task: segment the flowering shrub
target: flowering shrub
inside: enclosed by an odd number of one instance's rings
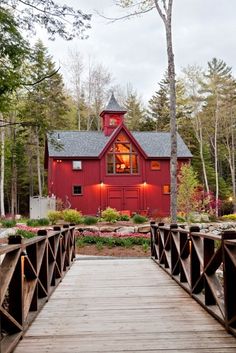
[[[28,225],[20,224],[18,223],[16,226],[17,229],[33,233],[37,234],[37,233],[40,228],[38,227],[26,226]]]
[[[88,236],[93,237],[116,238],[142,238],[149,239],[150,237],[150,233],[144,233],[146,234],[140,233],[133,233],[125,234],[117,232],[102,232],[98,231],[94,232],[87,230],[86,230],[82,232],[79,232],[78,236],[80,237],[84,237]]]

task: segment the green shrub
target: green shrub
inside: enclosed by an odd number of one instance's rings
[[[62,213],[64,221],[71,223],[79,224],[82,223],[83,218],[81,212],[78,211],[73,209],[67,209],[62,212]]]
[[[91,216],[86,216],[83,221],[84,224],[88,225],[92,225],[97,223],[98,221],[99,220],[95,217]]]
[[[124,246],[127,248],[129,248],[133,246],[134,245],[132,241],[132,238],[125,238],[123,239],[124,241]]]
[[[49,224],[50,223],[48,218],[40,218],[42,219],[38,219],[38,222],[39,226],[48,226]]]
[[[129,221],[130,219],[131,218],[127,215],[125,214],[121,215],[123,214],[120,215],[118,220],[123,221]]]
[[[133,217],[133,222],[137,224],[145,223],[147,220],[147,218],[138,214],[135,214]]]
[[[96,243],[96,247],[98,251],[99,249],[99,251],[103,249],[103,243],[99,241]]]
[[[224,220],[227,220],[236,221],[236,214],[230,214],[222,216],[223,221]]]
[[[102,212],[102,217],[105,221],[114,223],[115,222],[119,219],[120,214],[119,213],[116,209],[108,207],[103,211]]]
[[[85,246],[85,243],[83,238],[78,238],[76,241],[76,245],[81,248]]]
[[[63,218],[62,216],[62,212],[60,211],[49,211],[48,214],[48,218],[51,224],[53,224],[57,223],[57,221]]]
[[[49,225],[49,219],[45,218],[40,218],[42,219],[28,219],[26,223],[28,225],[26,226],[36,227],[41,226],[45,226]]]
[[[136,245],[140,245],[146,247],[150,247],[150,240],[146,238],[138,237],[129,237],[125,238],[119,237],[109,237],[89,236],[84,236],[82,237],[78,237],[76,241],[77,245],[79,246],[87,244],[89,245],[93,244],[97,244],[97,243],[104,246],[113,247],[119,246],[124,247],[130,247]]]
[[[17,235],[21,235],[24,239],[25,238],[29,239],[34,237],[37,235],[34,233],[29,231],[18,229],[16,233]]]
[[[181,216],[177,216],[177,222],[179,223],[186,222],[185,218]]]
[[[16,226],[16,221],[12,219],[7,219],[9,220],[2,220],[1,222],[3,227],[6,228],[11,228]]]
[[[145,253],[146,252],[147,252],[150,247],[149,243],[147,242],[143,242],[142,247]]]

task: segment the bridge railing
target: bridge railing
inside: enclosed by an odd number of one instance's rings
[[[236,335],[236,232],[228,230],[219,235],[205,233],[201,233],[199,227],[192,227],[188,231],[174,224],[167,227],[162,223],[157,224],[151,224],[151,256],[158,264],[161,267],[198,302],[211,314],[223,324],[227,330]]]
[[[0,250],[0,321],[1,330],[0,349],[0,353],[5,353],[12,352],[17,343],[34,319],[42,307],[49,298],[72,264],[75,257],[75,244],[74,227],[65,226],[61,227],[54,227],[53,231],[42,230],[38,232],[38,236],[27,240],[20,237],[22,236],[13,236],[9,237],[8,245],[1,245]]]

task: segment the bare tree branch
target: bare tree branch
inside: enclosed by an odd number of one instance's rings
[[[114,18],[107,17],[103,15],[98,11],[95,11],[96,14],[105,19],[110,21],[110,23],[113,23],[117,21],[124,20],[128,19],[132,17],[141,15],[147,13],[151,11],[156,7],[154,6],[151,7],[145,10],[135,11],[132,13],[130,13],[120,17]]]
[[[167,17],[163,12],[159,4],[159,0],[154,0],[155,4],[155,6],[157,10],[165,25],[167,24]]]
[[[23,83],[22,81],[21,85],[26,86],[33,86],[38,84],[45,80],[50,78],[59,72],[60,68],[59,66],[59,68],[48,75],[45,76],[32,83]]]

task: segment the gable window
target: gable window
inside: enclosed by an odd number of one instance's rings
[[[157,160],[152,160],[151,163],[151,170],[157,171],[155,170],[160,170],[161,168],[160,162]]]
[[[110,174],[139,174],[139,163],[138,154],[136,150],[131,141],[127,137],[127,136],[121,133],[118,136],[116,140],[111,147],[107,155],[107,173]]]
[[[77,160],[73,160],[75,161],[72,161],[72,169],[75,170],[81,170],[82,168],[82,162]]]
[[[170,194],[170,186],[168,183],[167,185],[163,185],[163,194]]]
[[[82,186],[80,185],[74,185],[73,188],[72,192],[74,196],[75,195],[82,195]]]

